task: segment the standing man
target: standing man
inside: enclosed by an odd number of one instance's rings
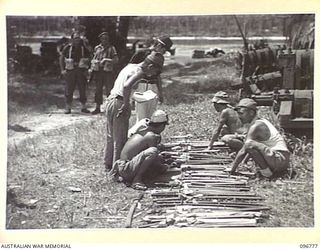
[[[167,36],[161,36],[155,40],[155,43],[149,49],[137,51],[131,58],[129,62],[129,63],[133,63],[135,64],[140,63],[153,51],[160,53],[163,55],[168,51],[169,51],[173,44],[172,40]],[[150,78],[146,78],[147,82],[145,83],[140,83],[138,88],[137,91],[143,92],[150,89],[156,93],[157,93],[159,100],[160,103],[164,102],[163,101],[163,92],[161,79],[160,75]],[[154,87],[152,86],[156,86],[156,90]]]
[[[96,107],[92,114],[97,114],[101,112],[100,107],[103,101],[103,87],[107,88],[106,89],[106,94],[108,97],[113,86],[114,80],[114,72],[115,66],[119,60],[115,47],[111,45],[109,35],[107,32],[102,32],[99,36],[101,43],[94,48],[94,54],[90,70],[89,71],[90,75],[93,71],[93,76],[95,80],[96,84],[95,97]]]
[[[161,36],[163,37],[156,38],[154,44],[148,49],[140,50],[135,53],[131,58],[129,62],[129,63],[133,63],[135,64],[140,63],[153,51],[160,53],[163,55],[166,53],[167,50],[168,52],[173,44],[172,40],[167,36]]]
[[[121,70],[116,80],[113,88],[108,98],[106,107],[107,123],[107,138],[105,152],[105,166],[107,170],[110,170],[114,162],[120,158],[120,154],[123,147],[127,140],[127,136],[130,116],[131,115],[130,98],[132,87],[141,79],[145,77],[151,77],[161,73],[164,61],[163,54],[152,52],[144,61],[138,64],[129,64]]]
[[[162,157],[158,148],[161,141],[161,134],[168,123],[168,116],[163,110],[156,110],[151,117],[147,128],[133,135],[126,143],[121,153],[120,159],[115,162],[109,175],[119,181],[123,181],[135,189],[144,190],[147,188],[144,182],[146,178],[154,177],[158,174],[167,171],[167,166],[164,162],[164,158]]]
[[[266,119],[259,119],[256,114],[257,110],[255,101],[249,98],[241,99],[237,107],[237,111],[242,122],[250,124],[249,130],[243,146],[238,153],[231,167],[231,173],[235,173],[238,166],[243,160],[248,153],[252,158],[255,163],[259,165],[261,174],[270,179],[273,175],[282,173],[290,166],[290,153],[287,147],[284,139],[274,126]]]
[[[213,104],[214,102],[214,107],[216,111],[220,113],[218,125],[216,129],[213,132],[210,143],[209,144],[208,149],[211,149],[214,142],[217,141],[220,135],[223,136],[227,134],[233,134],[237,132],[239,133],[242,126],[242,124],[237,113],[230,104],[229,100],[229,97],[227,93],[222,91],[220,91],[215,94],[213,99],[212,100]]]
[[[60,57],[59,62],[62,76],[65,76],[66,82],[65,89],[66,107],[65,114],[70,114],[73,98],[73,94],[77,85],[79,92],[80,96],[81,108],[81,112],[86,113],[91,113],[86,107],[86,103],[87,99],[86,94],[86,86],[87,84],[86,75],[89,65],[89,60],[90,54],[87,48],[85,47],[78,31],[74,31],[71,36],[71,43],[65,46],[62,51]]]

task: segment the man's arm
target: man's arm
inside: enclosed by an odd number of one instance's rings
[[[238,153],[232,165],[231,172],[232,173],[234,173],[236,169],[242,161],[244,158],[247,152],[246,151],[248,144],[253,145],[258,141],[262,141],[267,140],[270,136],[270,132],[268,128],[264,123],[260,122],[255,122],[249,129],[245,142],[243,146]],[[258,144],[256,145],[260,145],[262,144]]]
[[[246,154],[245,146],[243,146],[239,151],[235,159],[232,164],[230,172],[232,174],[236,172],[236,169],[243,160],[245,158]]]
[[[112,61],[113,65],[117,64],[119,62],[119,58],[116,50],[115,47],[112,47]]]
[[[209,144],[208,149],[211,149],[214,142],[217,141],[218,138],[222,128],[226,123],[227,119],[226,114],[223,112],[222,112],[219,119],[218,127],[215,129],[214,130],[212,135],[211,140]]]
[[[65,59],[65,53],[67,46],[65,46],[62,51],[59,58],[59,63],[62,76],[63,75],[67,74],[66,73],[65,66],[64,57]]]
[[[161,104],[163,101],[163,92],[162,83],[160,75],[159,74],[156,80],[157,81],[156,84],[158,89],[158,93],[159,101]]]

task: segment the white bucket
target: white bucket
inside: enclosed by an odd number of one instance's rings
[[[156,93],[151,90],[148,90],[142,93],[140,92],[134,92],[132,97],[136,102],[136,110],[137,122],[141,120],[141,119],[148,118],[150,119],[152,114],[156,110],[158,102],[158,97]]]

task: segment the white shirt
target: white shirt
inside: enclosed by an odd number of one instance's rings
[[[289,151],[284,140],[284,139],[278,131],[268,120],[264,119],[260,119],[256,121],[262,121],[268,127],[270,131],[270,135],[269,139],[265,141],[261,141],[261,143],[262,143],[274,150],[287,151]]]

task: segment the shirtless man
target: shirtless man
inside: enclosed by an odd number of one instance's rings
[[[120,159],[115,162],[109,174],[109,176],[119,181],[122,181],[132,186],[132,188],[140,190],[146,190],[147,188],[143,181],[144,177],[149,174],[154,175],[164,172],[167,168],[161,155],[158,149],[161,139],[161,133],[165,128],[168,123],[168,116],[163,110],[156,110],[151,117],[150,121],[146,129],[135,134],[126,142],[120,156]]]
[[[242,124],[239,118],[237,113],[230,104],[228,100],[228,98],[229,98],[227,93],[222,91],[218,91],[215,95],[212,101],[217,112],[220,112],[220,114],[218,126],[213,132],[210,143],[209,144],[208,149],[211,149],[214,142],[217,141],[220,135],[224,136],[227,135],[238,133],[242,133],[243,131],[241,130]],[[221,137],[225,139],[224,141],[228,144],[228,140],[226,138],[228,137]]]
[[[238,153],[232,165],[230,173],[234,173],[247,154],[259,165],[261,174],[269,179],[276,174],[281,174],[290,166],[290,153],[282,136],[272,124],[267,119],[259,119],[256,114],[256,102],[250,98],[241,99],[237,107],[237,111],[242,122],[249,124],[249,129],[243,146]]]

